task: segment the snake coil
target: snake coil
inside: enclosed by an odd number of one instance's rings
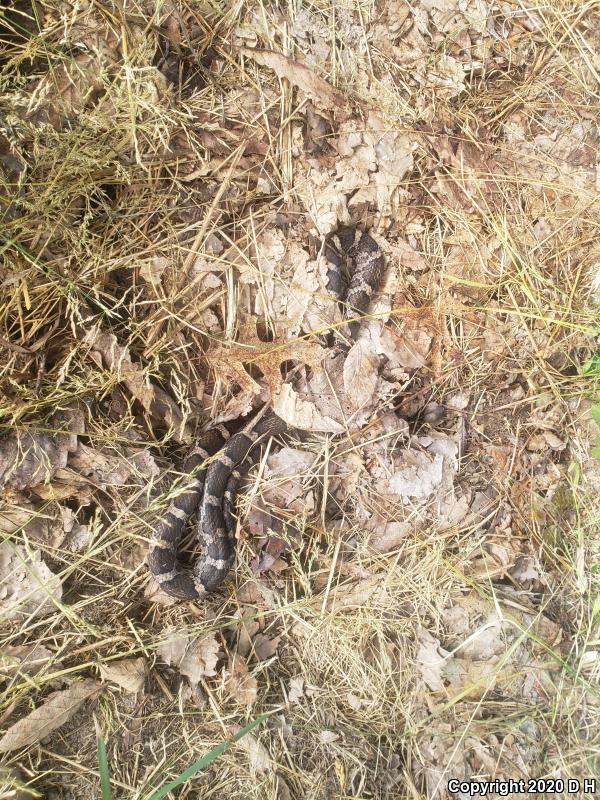
[[[201,436],[183,463],[183,473],[191,476],[156,524],[152,534],[148,563],[151,574],[162,590],[173,597],[184,600],[200,599],[217,589],[227,576],[235,557],[235,520],[233,514],[235,497],[241,476],[240,465],[251,460],[254,446],[259,439],[290,432],[285,422],[271,413],[261,419],[251,431],[238,433],[230,437],[220,426]],[[384,261],[380,248],[368,232],[357,236],[354,228],[344,228],[337,233],[337,247],[330,239],[324,244],[328,265],[328,289],[340,299],[342,292],[342,253],[353,261],[354,267],[345,298],[344,315],[349,321],[350,336],[355,339],[361,324],[357,318],[367,312],[372,294],[378,289],[383,275]],[[187,520],[198,508],[196,532],[201,548],[200,555],[191,569],[184,566],[178,558],[178,548]]]

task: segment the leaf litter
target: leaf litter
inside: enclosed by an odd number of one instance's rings
[[[141,703],[143,754],[127,773],[110,725],[118,779],[139,790],[157,762],[180,772],[220,737],[218,718],[245,724],[244,714],[281,702],[284,734],[270,729],[246,739],[247,760],[224,762],[244,796],[260,774],[270,792],[292,793],[274,766],[286,761],[286,779],[298,794],[395,797],[401,784],[413,795],[447,797],[447,777],[503,777],[579,773],[592,749],[598,703],[593,687],[594,547],[590,494],[597,470],[589,454],[585,399],[596,390],[579,366],[595,352],[593,297],[598,140],[593,105],[595,26],[579,7],[516,8],[477,1],[389,0],[376,9],[241,5],[224,17],[212,9],[204,19],[178,3],[117,18],[84,3],[77,14],[45,7],[35,19],[36,38],[6,37],[8,91],[2,99],[2,225],[8,225],[0,281],[7,298],[0,315],[4,428],[0,444],[3,634],[2,677],[14,685],[3,720],[10,747],[37,747],[30,718],[48,705],[64,727],[34,782],[52,793],[65,771],[91,797],[95,733],[79,693],[87,678],[48,695],[46,673],[64,664],[63,640],[86,661],[93,648],[105,691],[119,717]],[[301,434],[253,470],[239,511],[237,572],[224,592],[201,607],[162,602],[145,582],[144,554],[153,521],[167,503],[185,445],[212,420],[235,421],[266,402]],[[358,223],[371,230],[385,253],[387,276],[351,348],[340,309],[328,289],[320,239],[341,224]],[[86,714],[87,738],[62,724],[74,713]]]

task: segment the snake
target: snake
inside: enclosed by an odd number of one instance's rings
[[[214,592],[224,582],[235,560],[235,498],[243,474],[242,467],[249,468],[258,449],[258,441],[294,432],[282,419],[271,411],[260,418],[258,423],[230,436],[225,426],[217,425],[200,436],[186,457],[182,466],[183,481],[174,493],[167,509],[152,528],[148,558],[149,571],[161,590],[179,600],[199,600]],[[380,247],[369,233],[347,226],[325,239],[323,249],[327,262],[327,290],[343,304],[343,312],[352,340],[356,339],[373,294],[379,287],[384,273],[384,259]],[[180,560],[178,550],[187,522],[196,511],[196,536],[200,549],[198,557],[190,567]],[[343,260],[349,260],[353,265],[347,291],[343,291]]]

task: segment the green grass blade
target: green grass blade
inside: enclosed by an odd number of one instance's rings
[[[108,761],[106,747],[103,739],[98,735],[97,742],[97,757],[99,768],[102,796],[102,800],[112,800],[112,794],[110,784]]]
[[[199,759],[172,781],[155,792],[151,795],[150,800],[160,800],[164,797],[171,791],[180,786],[186,781],[212,763],[215,759],[221,755],[234,743],[238,741],[267,718],[269,714],[262,714],[238,731],[232,738],[221,743],[204,756]]]

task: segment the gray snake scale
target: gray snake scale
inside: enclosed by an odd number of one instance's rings
[[[235,558],[235,521],[233,510],[237,490],[241,477],[240,466],[251,462],[254,445],[261,439],[290,432],[286,423],[271,412],[262,418],[250,432],[240,432],[230,437],[221,427],[216,427],[200,437],[183,464],[183,474],[190,476],[153,529],[148,560],[150,572],[163,591],[176,598],[184,600],[197,600],[214,591],[225,579]],[[339,250],[327,239],[324,249],[328,263],[328,289],[341,300],[342,290],[342,254],[353,261],[354,267],[345,298],[344,315],[349,321],[350,335],[355,338],[360,326],[358,318],[367,311],[371,296],[380,286],[384,268],[384,260],[379,246],[368,233],[362,233],[358,239],[354,227],[338,231]],[[178,558],[178,548],[187,520],[197,510],[196,534],[202,552],[191,568],[186,568]]]

